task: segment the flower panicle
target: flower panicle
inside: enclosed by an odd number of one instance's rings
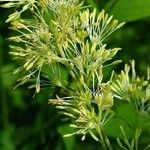
[[[130,66],[126,64],[125,67],[124,71],[121,72],[120,75],[116,75],[115,79],[112,85],[112,89],[115,97],[119,99],[124,100],[131,102],[135,104],[135,107],[139,113],[148,115],[149,117],[150,113],[150,93],[149,95],[150,89],[150,83],[148,79],[149,79],[149,68],[147,72],[147,79],[141,78],[136,75],[135,68],[135,63],[133,59],[130,63],[131,63],[131,68]],[[130,70],[132,73],[131,79],[130,76]]]

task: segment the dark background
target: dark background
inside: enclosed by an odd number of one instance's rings
[[[50,94],[56,92],[57,89],[48,88],[43,90],[34,98],[32,98],[34,91],[27,89],[27,85],[22,86],[14,90],[13,89],[16,83],[17,77],[18,75],[12,75],[11,71],[15,69],[19,64],[12,60],[11,56],[8,54],[10,50],[8,46],[8,42],[7,39],[11,33],[11,30],[8,29],[9,24],[6,24],[5,21],[12,10],[4,9],[0,8],[0,150],[34,150],[38,149],[47,150],[70,150],[74,149],[81,150],[85,149],[88,150],[94,150],[99,149],[99,144],[89,137],[87,137],[85,141],[81,143],[80,136],[76,136],[64,139],[63,140],[62,135],[69,132],[68,127],[65,122],[61,121],[64,116],[59,115],[54,107],[47,104]],[[119,30],[109,37],[109,39],[105,42],[108,43],[108,47],[121,47],[122,51],[119,52],[115,58],[120,59],[124,62],[114,68],[112,68],[119,72],[123,68],[124,64],[129,62],[129,60],[134,59],[136,63],[136,70],[140,76],[146,76],[146,68],[150,66],[150,1],[148,0],[102,0],[88,0],[84,2],[87,5],[91,5],[92,10],[95,6],[99,11],[104,8],[109,14],[113,14],[115,19],[126,22],[126,24]],[[110,75],[111,66],[105,73],[106,77]],[[150,138],[150,131],[145,137]],[[125,108],[124,114],[128,112]],[[112,142],[115,141],[112,137]]]

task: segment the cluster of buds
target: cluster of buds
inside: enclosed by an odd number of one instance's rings
[[[125,67],[124,71],[122,71],[118,76],[117,73],[112,86],[113,93],[114,91],[114,96],[119,99],[122,100],[130,102],[134,104],[137,111],[138,112],[142,115],[150,116],[150,80],[149,82],[150,74],[150,70],[148,67],[147,72],[147,77],[146,79],[138,77],[136,74],[135,67],[135,63],[132,59],[131,64],[131,66],[126,64]],[[132,75],[130,78],[129,72],[130,74],[130,69],[132,73]]]

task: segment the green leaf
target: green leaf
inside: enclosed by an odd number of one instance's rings
[[[123,139],[123,136],[121,132],[120,131],[120,126],[124,126],[123,127],[126,132],[126,135],[128,139],[132,137],[133,136],[133,132],[132,128],[134,128],[135,127],[137,123],[136,120],[136,116],[137,114],[135,110],[133,105],[129,103],[121,102],[116,102],[114,106],[114,111],[116,115],[108,121],[106,125],[105,126],[106,133],[110,136],[115,137],[117,137]]]
[[[145,148],[144,149],[144,150],[148,150],[150,148],[150,144]]]
[[[6,64],[8,65],[3,65],[2,70],[2,83],[5,88],[12,89],[15,84],[17,79],[17,75],[12,75],[12,71],[14,70],[15,66],[10,64]]]
[[[13,106],[14,106],[19,109],[21,110],[25,110],[26,108],[26,104],[24,100],[23,99],[23,91],[22,90],[18,88],[18,89],[12,91],[11,97],[13,100]]]
[[[75,142],[75,136],[72,136],[72,134],[65,134],[68,133],[73,133],[74,131],[75,130],[68,126],[70,125],[67,124],[65,125],[61,125],[58,129],[59,134],[63,136],[64,136],[63,140],[66,148],[66,150],[72,150]],[[69,135],[69,138],[65,138],[66,137],[68,137]]]
[[[118,0],[112,9],[111,12],[114,16],[114,17],[120,21],[133,21],[137,20],[150,16],[150,0],[143,0],[145,1],[139,0]]]
[[[68,83],[68,74],[69,76],[67,69],[65,68],[66,67],[60,64],[54,64],[53,66],[43,65],[42,71],[54,85],[56,85],[60,87],[66,86]]]
[[[5,150],[15,150],[15,145],[13,137],[12,139],[14,132],[14,126],[12,125],[10,125],[6,128],[8,129],[2,130],[2,132],[0,132],[1,137],[0,138],[0,142],[1,146],[0,144],[0,149]]]

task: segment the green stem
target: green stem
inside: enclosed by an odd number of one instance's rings
[[[107,150],[107,148],[104,140],[103,135],[99,126],[98,124],[96,131],[97,129],[98,135],[99,133],[100,140],[99,140],[101,145],[102,145],[103,150]]]
[[[109,150],[112,150],[112,148],[109,140],[106,134],[103,132],[103,134],[105,138],[104,137],[105,141],[105,142]]]
[[[103,150],[112,150],[112,148],[109,140],[107,136],[104,132],[102,128],[101,129],[99,124],[98,124],[96,129],[99,135],[100,139],[100,141],[99,139],[101,146],[102,144]]]

